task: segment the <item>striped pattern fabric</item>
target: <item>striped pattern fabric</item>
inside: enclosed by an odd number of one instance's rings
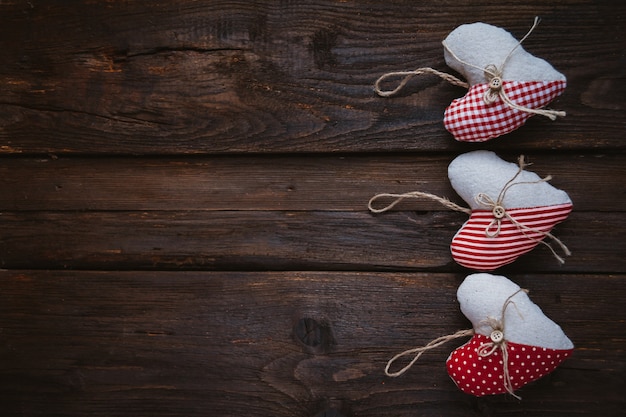
[[[483,142],[510,132],[522,126],[532,114],[512,108],[499,97],[489,105],[484,102],[483,97],[488,88],[488,84],[478,84],[471,87],[464,97],[454,100],[446,110],[444,116],[444,125],[457,141],[470,142]],[[511,101],[518,105],[529,108],[538,109],[547,105],[564,91],[566,86],[566,81],[560,80],[558,81],[503,81],[503,89]]]
[[[507,217],[502,218],[499,233],[495,236],[488,236],[487,231],[493,233],[497,228],[493,225],[494,215],[490,210],[473,210],[468,221],[461,228],[454,237],[451,244],[452,257],[460,265],[478,271],[492,271],[504,265],[511,263],[520,256],[533,249],[555,225],[565,220],[572,210],[572,203],[541,207],[508,209],[507,214],[522,226],[516,225]]]

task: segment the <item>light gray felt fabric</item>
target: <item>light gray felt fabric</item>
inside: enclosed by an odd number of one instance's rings
[[[485,319],[492,318],[498,320],[502,317],[502,308],[508,298],[519,290],[519,286],[505,277],[486,273],[478,273],[467,276],[456,292],[462,313],[470,320],[476,333],[489,337],[492,329]],[[514,302],[506,308],[504,316],[504,334],[507,341],[533,346],[555,349],[573,349],[573,344],[563,331],[560,326],[547,317],[537,305],[533,303],[525,292],[519,292],[510,299]]]
[[[565,80],[565,76],[556,70],[547,62],[528,53],[521,45],[517,47],[503,68],[501,67],[507,55],[518,44],[518,40],[504,29],[487,24],[480,23],[465,24],[458,27],[449,34],[444,41],[447,46],[460,60],[470,63],[479,68],[474,68],[456,60],[444,46],[444,57],[447,65],[464,75],[471,86],[473,85],[487,82],[483,69],[491,63],[503,71],[503,80],[516,81],[548,81]]]
[[[460,155],[451,162],[448,168],[448,176],[454,189],[472,209],[484,209],[488,208],[474,201],[478,193],[488,194],[495,202],[500,192],[508,181],[514,177],[519,168],[517,163],[504,161],[493,152],[484,150],[479,150]],[[558,189],[544,181],[532,184],[519,184],[508,189],[502,202],[506,209],[538,207],[571,203],[571,200],[566,192]],[[525,170],[515,179],[514,183],[525,182],[535,182],[541,179],[537,174]]]

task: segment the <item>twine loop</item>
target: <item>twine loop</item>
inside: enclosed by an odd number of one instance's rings
[[[469,88],[469,84],[450,74],[439,71],[429,67],[425,67],[407,71],[397,71],[386,73],[379,77],[375,83],[374,89],[377,94],[382,97],[389,97],[394,95],[401,91],[408,82],[415,76],[425,74],[431,74],[436,75],[454,85],[466,88]],[[381,87],[381,83],[389,78],[393,78],[395,77],[402,77],[398,85],[394,88],[390,90],[383,90]]]
[[[388,361],[384,371],[387,376],[393,377],[397,377],[403,374],[413,366],[421,356],[425,352],[440,346],[452,340],[463,337],[474,336],[474,329],[459,330],[456,333],[439,337],[433,340],[424,346],[409,349],[397,354]],[[406,365],[398,371],[394,372],[390,372],[391,367],[395,361],[405,356],[411,355],[415,354],[412,360]]]
[[[426,198],[438,202],[444,206],[455,211],[463,212],[467,214],[471,214],[471,210],[467,208],[457,205],[446,198],[428,193],[416,191],[410,192],[400,194],[388,193],[381,193],[373,196],[368,203],[368,209],[372,212],[377,214],[385,212],[391,209],[401,202],[406,199],[417,199]],[[388,204],[380,208],[375,208],[374,203],[378,200],[383,198],[392,198],[393,200]]]
[[[480,193],[475,196],[475,201],[482,205],[486,206],[492,209],[493,219],[489,225],[485,229],[485,236],[493,238],[498,236],[501,230],[501,224],[503,218],[509,218],[510,216],[500,201],[495,202],[488,194]],[[495,231],[491,231],[494,229],[495,227]],[[514,222],[514,218],[512,221]]]
[[[507,219],[516,226],[519,231],[530,240],[543,244],[551,251],[553,255],[561,264],[565,262],[563,258],[559,256],[551,245],[542,239],[548,237],[554,242],[559,245],[566,256],[572,255],[570,251],[564,243],[551,233],[538,229],[526,226],[515,219],[506,209],[503,202],[507,192],[512,186],[523,184],[533,184],[550,181],[553,177],[547,176],[537,181],[521,182],[514,182],[527,166],[523,154],[518,159],[518,171],[504,186],[495,200],[486,193],[478,193],[475,197],[475,201],[479,204],[486,207],[492,211],[493,219],[485,229],[485,234],[487,237],[494,238],[499,236],[503,219]],[[447,198],[424,192],[416,191],[398,194],[392,193],[382,193],[374,195],[368,202],[368,208],[372,213],[379,214],[390,210],[398,204],[406,199],[420,199],[424,198],[439,202],[443,206],[452,210],[465,213],[471,215],[473,210],[453,203]],[[375,203],[381,199],[389,199],[393,199],[390,203],[379,208],[374,207]],[[529,235],[529,233],[542,235],[541,240]]]
[[[490,105],[496,102],[500,98],[505,104],[514,109],[525,112],[544,116],[554,121],[558,116],[562,117],[566,115],[565,111],[560,111],[545,109],[534,109],[519,105],[512,101],[506,93],[502,76],[504,67],[513,53],[531,33],[539,23],[539,18],[535,17],[533,25],[527,33],[512,49],[499,67],[494,64],[487,65],[484,69],[465,61],[461,59],[452,51],[444,40],[442,43],[445,49],[459,62],[463,64],[483,71],[489,88],[485,92],[483,96],[483,100],[485,104]],[[394,95],[401,91],[414,76],[425,74],[434,74],[454,85],[469,89],[470,85],[466,82],[450,74],[439,71],[429,67],[423,67],[415,70],[405,71],[397,71],[386,73],[379,77],[375,83],[374,90],[379,96],[385,97],[389,97]],[[381,89],[381,83],[391,77],[403,77],[395,88],[388,90]]]
[[[460,59],[449,47],[445,41],[441,42],[446,50],[459,62],[464,65],[483,71],[489,88],[485,92],[483,96],[483,101],[488,105],[495,103],[499,97],[506,105],[511,108],[528,113],[544,116],[554,121],[558,116],[563,117],[567,114],[563,111],[559,111],[546,109],[534,109],[519,105],[512,101],[508,96],[506,92],[504,82],[502,79],[503,71],[508,61],[515,51],[533,31],[539,23],[540,19],[535,17],[533,24],[526,34],[511,50],[500,65],[488,64],[485,68],[481,68],[475,65]]]
[[[520,288],[506,299],[502,307],[500,317],[496,319],[491,317],[487,318],[484,322],[488,323],[492,330],[489,336],[490,341],[482,344],[476,349],[476,353],[481,357],[486,357],[490,356],[499,350],[502,355],[503,373],[505,391],[521,401],[521,397],[515,394],[511,380],[508,365],[508,360],[507,341],[505,333],[505,316],[506,310],[510,304],[516,305],[511,299],[521,292],[528,293],[528,290]],[[410,369],[425,352],[438,347],[450,341],[458,338],[472,336],[476,334],[474,329],[467,329],[458,331],[452,334],[439,337],[433,340],[424,346],[408,349],[393,356],[387,363],[384,370],[385,374],[390,377],[397,377],[403,374]],[[415,355],[408,364],[399,370],[394,372],[390,372],[391,367],[395,361],[409,355]]]

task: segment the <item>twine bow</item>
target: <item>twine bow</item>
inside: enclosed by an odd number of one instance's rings
[[[518,159],[518,163],[519,167],[517,172],[504,186],[495,200],[485,193],[478,193],[475,197],[475,202],[492,210],[493,219],[485,229],[485,234],[487,237],[494,238],[498,236],[500,232],[503,219],[507,219],[526,237],[531,240],[544,245],[551,251],[553,255],[561,264],[565,262],[563,258],[559,256],[551,245],[542,239],[547,237],[558,244],[566,256],[572,255],[570,251],[564,243],[555,236],[549,232],[534,228],[529,227],[516,220],[506,209],[503,203],[506,193],[511,187],[521,184],[534,184],[548,181],[552,179],[551,175],[537,181],[521,182],[514,182],[527,165],[522,154]],[[452,210],[465,213],[471,216],[472,210],[458,205],[452,202],[446,198],[423,192],[414,191],[400,194],[388,193],[382,193],[374,195],[368,202],[368,209],[372,212],[377,214],[385,212],[391,209],[401,202],[406,199],[420,199],[425,198],[435,201]],[[380,208],[375,208],[374,203],[383,198],[394,198],[391,202]],[[541,240],[529,234],[537,234],[542,236]]]
[[[488,195],[484,193],[478,193],[475,197],[475,201],[479,204],[491,209],[493,215],[493,219],[485,229],[485,234],[487,237],[494,238],[498,236],[500,232],[503,219],[509,220],[525,236],[529,239],[545,245],[552,253],[557,260],[561,263],[565,262],[563,258],[559,256],[551,245],[542,239],[537,239],[527,233],[540,234],[543,238],[548,237],[558,244],[561,248],[566,256],[572,255],[570,251],[564,243],[555,236],[549,232],[534,228],[529,227],[516,220],[506,209],[503,203],[507,191],[513,186],[523,184],[534,184],[551,180],[552,176],[547,176],[537,181],[518,182],[514,182],[517,177],[521,174],[527,165],[522,154],[518,160],[519,167],[517,172],[503,187],[495,201]]]
[[[490,64],[485,68],[484,73],[485,77],[488,82],[488,88],[485,92],[483,99],[484,102],[489,105],[496,101],[498,97],[502,94],[503,88],[502,73],[494,64]],[[450,49],[446,47],[450,53],[452,53]]]
[[[516,305],[512,300],[514,296],[521,292],[527,293],[528,291],[521,288],[506,299],[503,305],[501,314],[499,319],[488,318],[486,321],[492,330],[489,336],[490,342],[482,343],[477,349],[477,354],[481,357],[489,357],[497,351],[501,352],[502,357],[504,386],[507,392],[521,401],[521,396],[515,395],[508,368],[508,358],[507,341],[505,333],[505,314],[506,310],[510,304]]]
[[[489,337],[490,341],[482,344],[477,348],[476,353],[481,357],[489,357],[499,349],[502,355],[504,387],[506,391],[517,399],[521,400],[521,396],[515,395],[508,368],[508,359],[507,340],[505,336],[505,314],[506,310],[510,304],[516,305],[512,300],[514,296],[521,292],[527,293],[529,291],[520,288],[506,299],[503,305],[500,317],[499,319],[487,318],[485,321],[492,329]],[[472,336],[476,334],[474,329],[467,329],[458,331],[452,334],[439,337],[433,340],[424,346],[409,349],[399,353],[392,357],[387,363],[384,370],[385,374],[390,377],[397,377],[403,374],[413,366],[421,356],[425,352],[440,346],[452,340],[463,337]],[[395,361],[401,358],[412,354],[416,354],[409,363],[399,370],[395,372],[390,372],[391,367]]]
[[[467,66],[483,71],[488,84],[488,88],[483,96],[483,101],[488,105],[495,103],[499,97],[505,104],[514,109],[528,113],[545,116],[554,121],[558,116],[563,117],[567,114],[563,111],[545,109],[534,109],[516,104],[507,95],[504,87],[504,83],[502,79],[503,70],[507,62],[513,53],[532,32],[539,23],[540,19],[535,17],[533,25],[526,34],[507,55],[502,63],[499,67],[494,64],[490,64],[483,68],[474,65],[461,59],[452,51],[444,40],[442,43],[445,49],[459,62]],[[410,71],[397,71],[384,74],[378,78],[374,85],[374,89],[377,94],[383,97],[393,96],[403,89],[403,88],[413,76],[429,73],[436,75],[449,82],[454,85],[469,88],[469,84],[457,78],[450,74],[444,73],[428,67],[425,67]],[[391,90],[384,90],[379,86],[386,78],[401,76],[403,77],[397,87]]]

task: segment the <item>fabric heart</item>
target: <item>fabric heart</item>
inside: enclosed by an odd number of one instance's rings
[[[475,151],[457,156],[448,167],[448,174],[452,187],[471,208],[470,218],[460,229],[453,238],[451,244],[451,252],[454,260],[461,265],[478,271],[491,271],[514,261],[520,256],[530,251],[541,242],[550,248],[558,259],[562,260],[544,240],[548,236],[561,245],[565,253],[569,254],[567,248],[550,233],[553,227],[567,218],[573,207],[568,194],[546,183],[549,178],[542,179],[534,173],[524,170],[525,164],[521,158],[518,165],[501,160],[495,153],[488,151]]]
[[[469,342],[453,351],[446,362],[447,371],[455,383],[463,392],[477,396],[506,393],[514,394],[515,390],[552,372],[566,359],[572,354],[574,346],[557,324],[544,315],[540,308],[531,301],[525,291],[505,277],[482,273],[469,275],[458,289],[457,295],[462,313],[472,322],[474,334]]]
[[[484,98],[489,89],[488,84],[482,83],[471,87],[468,92],[463,98],[454,100],[446,110],[444,116],[444,126],[458,141],[471,142],[482,142],[509,133],[523,125],[533,114],[509,106],[499,98],[493,102],[489,103],[485,102]],[[534,109],[543,107],[552,101],[565,90],[566,82],[561,80],[558,81],[503,81],[502,87],[512,102],[524,107]]]
[[[385,193],[378,194],[371,198],[368,204],[369,210],[374,213],[381,213],[389,210],[405,199],[431,199],[439,202],[448,208],[469,214],[469,218],[454,236],[450,246],[453,259],[462,266],[479,271],[491,271],[513,262],[520,256],[530,251],[539,244],[546,246],[560,263],[564,262],[546,238],[557,244],[565,255],[570,255],[569,249],[550,232],[554,226],[567,218],[573,207],[568,194],[548,184],[549,176],[542,179],[534,173],[524,170],[526,166],[522,155],[517,165],[500,159],[495,153],[488,151],[475,151],[457,156],[448,167],[448,175],[453,188],[470,205],[469,209],[453,203],[447,199],[426,192],[416,191],[401,194]],[[373,207],[378,200],[393,198],[392,202],[381,208]]]
[[[449,66],[465,76],[466,82],[450,74],[428,67],[407,71],[395,71],[384,74],[374,83],[374,92],[383,97],[390,97],[401,91],[412,77],[425,74],[437,75],[452,84],[468,89],[466,95],[453,101],[444,112],[444,126],[458,141],[471,142],[483,142],[511,132],[520,127],[533,115],[542,115],[554,120],[559,116],[565,116],[565,112],[543,108],[565,91],[567,78],[544,60],[531,55],[522,48],[521,44],[537,25],[540,19],[536,18],[529,32],[519,42],[504,29],[483,23],[464,24],[452,31],[443,42],[445,61]],[[399,85],[389,91],[381,86],[385,81],[400,77]]]
[[[541,114],[554,120],[558,116],[564,116],[566,113],[542,109],[563,92],[566,86],[566,77],[554,69],[549,63],[526,52],[520,45],[522,41],[518,41],[509,33],[503,29],[483,23],[460,25],[443,40],[445,61],[449,66],[465,76],[469,84],[469,91],[464,97],[454,100],[444,113],[444,126],[458,141],[481,142],[506,134],[522,126],[528,118],[535,114]],[[531,31],[536,27],[538,20],[536,19]]]

